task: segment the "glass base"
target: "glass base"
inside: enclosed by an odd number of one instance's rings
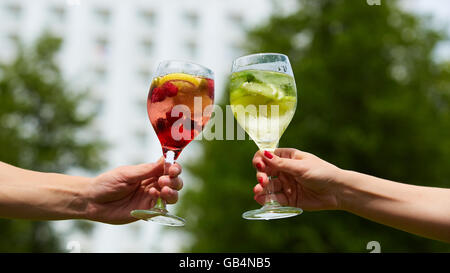
[[[242,218],[249,220],[269,220],[286,218],[296,216],[302,213],[303,211],[302,209],[294,207],[284,207],[277,204],[275,205],[269,204],[265,204],[262,208],[254,210],[248,211],[242,214]]]
[[[162,225],[171,226],[184,226],[186,221],[182,218],[175,215],[169,214],[167,210],[163,210],[154,208],[153,209],[147,210],[134,210],[130,213],[133,217],[147,221],[149,220],[157,223]]]

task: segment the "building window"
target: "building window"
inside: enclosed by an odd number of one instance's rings
[[[108,55],[109,51],[109,42],[107,38],[103,37],[98,37],[95,42],[96,46],[96,51],[99,55],[104,56]]]
[[[50,12],[51,16],[54,21],[62,23],[65,19],[66,14],[66,10],[61,6],[53,6],[52,8],[51,6]]]
[[[155,25],[156,20],[156,16],[154,12],[150,10],[144,10],[146,11],[141,11],[140,10],[139,15],[143,23],[147,26],[151,27]]]
[[[105,67],[101,66],[98,66],[93,69],[95,80],[96,82],[101,83],[105,82],[106,80],[106,71]]]
[[[98,8],[95,10],[95,14],[97,18],[97,20],[103,24],[107,24],[110,22],[111,14],[110,10],[109,10],[105,8]]]
[[[138,77],[140,80],[142,82],[146,84],[150,85],[152,78],[151,78],[152,76],[151,71],[145,68],[138,70]]]
[[[229,47],[230,56],[231,58],[235,58],[240,56],[244,53],[242,49],[241,45],[235,42],[236,43],[231,43]]]
[[[186,44],[186,50],[189,56],[191,57],[195,57],[197,53],[197,46],[196,42],[192,41],[188,41]]]
[[[243,16],[239,14],[232,14],[229,16],[229,20],[233,26],[238,28],[242,28],[244,27],[244,23]]]
[[[140,147],[145,146],[147,141],[147,131],[142,129],[139,129],[135,131],[135,136],[138,142]],[[138,162],[143,162],[142,158],[141,160],[140,158]],[[145,106],[143,107],[146,107],[146,104],[144,104]]]
[[[152,41],[148,39],[146,39],[141,41],[141,49],[144,55],[149,56],[153,55],[152,54],[154,45]]]
[[[199,18],[197,14],[193,12],[190,12],[186,13],[184,17],[185,17],[185,21],[188,26],[194,28],[196,28],[198,25]]]
[[[7,5],[6,4],[6,8],[5,6],[7,12],[11,17],[16,19],[20,19],[22,12],[22,8],[19,4],[15,3],[11,3]]]
[[[7,38],[12,45],[16,45],[18,44],[20,39],[17,33],[11,33],[7,35]]]

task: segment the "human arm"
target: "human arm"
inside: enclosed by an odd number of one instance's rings
[[[410,185],[391,181],[351,171],[343,170],[311,154],[292,149],[277,149],[274,154],[257,152],[252,162],[258,170],[257,177],[261,184],[254,186],[255,198],[261,205],[265,199],[263,186],[269,184],[267,175],[278,176],[274,181],[274,185],[277,198],[281,204],[300,207],[306,210],[314,210],[335,209],[344,210],[379,223],[422,236],[450,242],[450,189]]]
[[[80,177],[61,174],[37,172],[19,168],[0,162],[0,218],[16,218],[40,220],[85,219],[115,224],[128,223],[137,220],[130,216],[130,211],[134,209],[144,209],[153,206],[159,195],[170,204],[176,202],[178,197],[177,191],[182,188],[182,181],[178,176],[181,172],[181,167],[177,164],[170,166],[169,175],[164,175],[164,160],[159,160],[158,162],[131,166],[125,166],[114,169],[93,178]]]

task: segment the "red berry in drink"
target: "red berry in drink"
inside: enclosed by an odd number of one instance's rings
[[[190,123],[191,123],[190,126],[191,126],[190,129],[192,130],[196,129],[196,127],[197,123],[193,120],[191,118]]]
[[[152,90],[151,101],[152,103],[159,102],[163,101],[165,98],[166,97],[163,90],[160,88],[157,87]]]
[[[182,125],[181,124],[179,129],[178,127],[178,132],[176,131],[172,132],[170,128],[157,134],[159,139],[160,140],[162,145],[168,148],[175,149],[180,147],[181,148],[185,147],[191,140],[184,138],[182,133],[183,129]],[[173,133],[174,135],[171,134]]]
[[[183,113],[181,112],[179,112],[178,116],[172,116],[172,109],[168,111],[167,111],[165,115],[166,117],[166,119],[170,125],[171,125],[178,120],[183,117]]]
[[[214,80],[210,79],[206,79],[207,83],[208,95],[213,101],[214,98]]]
[[[181,73],[174,73],[168,75],[156,78],[152,83],[151,93],[148,99],[147,110],[151,121],[158,137],[161,143],[164,155],[168,151],[173,151],[176,159],[185,146],[189,144],[201,131],[210,118],[210,114],[205,114],[205,108],[213,103],[214,93],[214,80],[205,78]],[[205,100],[202,104],[203,116],[194,119],[194,99],[199,96]],[[177,104],[182,104],[188,107],[191,112],[185,112],[171,113]],[[173,128],[175,124],[177,128]]]
[[[165,82],[161,87],[164,91],[165,95],[169,97],[173,97],[177,95],[178,91],[178,90],[177,86],[170,82]]]
[[[160,118],[159,118],[156,123],[156,127],[158,131],[162,131],[166,129],[168,124],[166,123],[168,123],[166,119]]]

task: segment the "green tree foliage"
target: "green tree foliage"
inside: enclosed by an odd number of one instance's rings
[[[55,172],[64,172],[71,168],[82,168],[86,170],[97,170],[104,162],[100,156],[105,144],[84,130],[92,123],[95,113],[89,107],[87,92],[76,92],[68,88],[55,61],[56,55],[62,43],[61,39],[45,34],[39,38],[33,46],[28,48],[19,43],[17,47],[18,51],[16,57],[12,62],[0,64],[0,161],[24,168],[40,171]],[[58,241],[50,225],[46,222],[39,221],[7,220],[2,219],[0,223],[0,252],[32,252],[55,251],[59,249]]]
[[[433,51],[437,43],[445,38],[442,33],[431,28],[425,19],[405,12],[398,7],[397,1],[383,1],[381,6],[368,6],[365,1],[333,0],[315,0],[311,1],[299,1],[301,8],[289,16],[273,15],[268,23],[253,30],[248,35],[248,52],[279,52],[290,56],[297,84],[299,103],[295,117],[280,142],[280,147],[293,147],[313,153],[341,167],[407,183],[433,186],[450,187],[450,99],[450,66],[437,62]],[[252,198],[252,187],[257,183],[251,161],[256,146],[250,141],[204,141],[204,159],[198,164],[191,164],[188,169],[195,175],[200,186],[186,192],[181,199],[180,214],[188,218],[187,230],[193,238],[193,244],[187,251],[202,252],[239,252],[256,251],[279,252],[367,252],[366,245],[370,240],[380,241],[382,251],[450,251],[449,245],[396,230],[341,211],[306,212],[294,218],[271,221],[246,221],[241,218],[241,212],[259,207]],[[227,94],[222,104],[228,104]]]

